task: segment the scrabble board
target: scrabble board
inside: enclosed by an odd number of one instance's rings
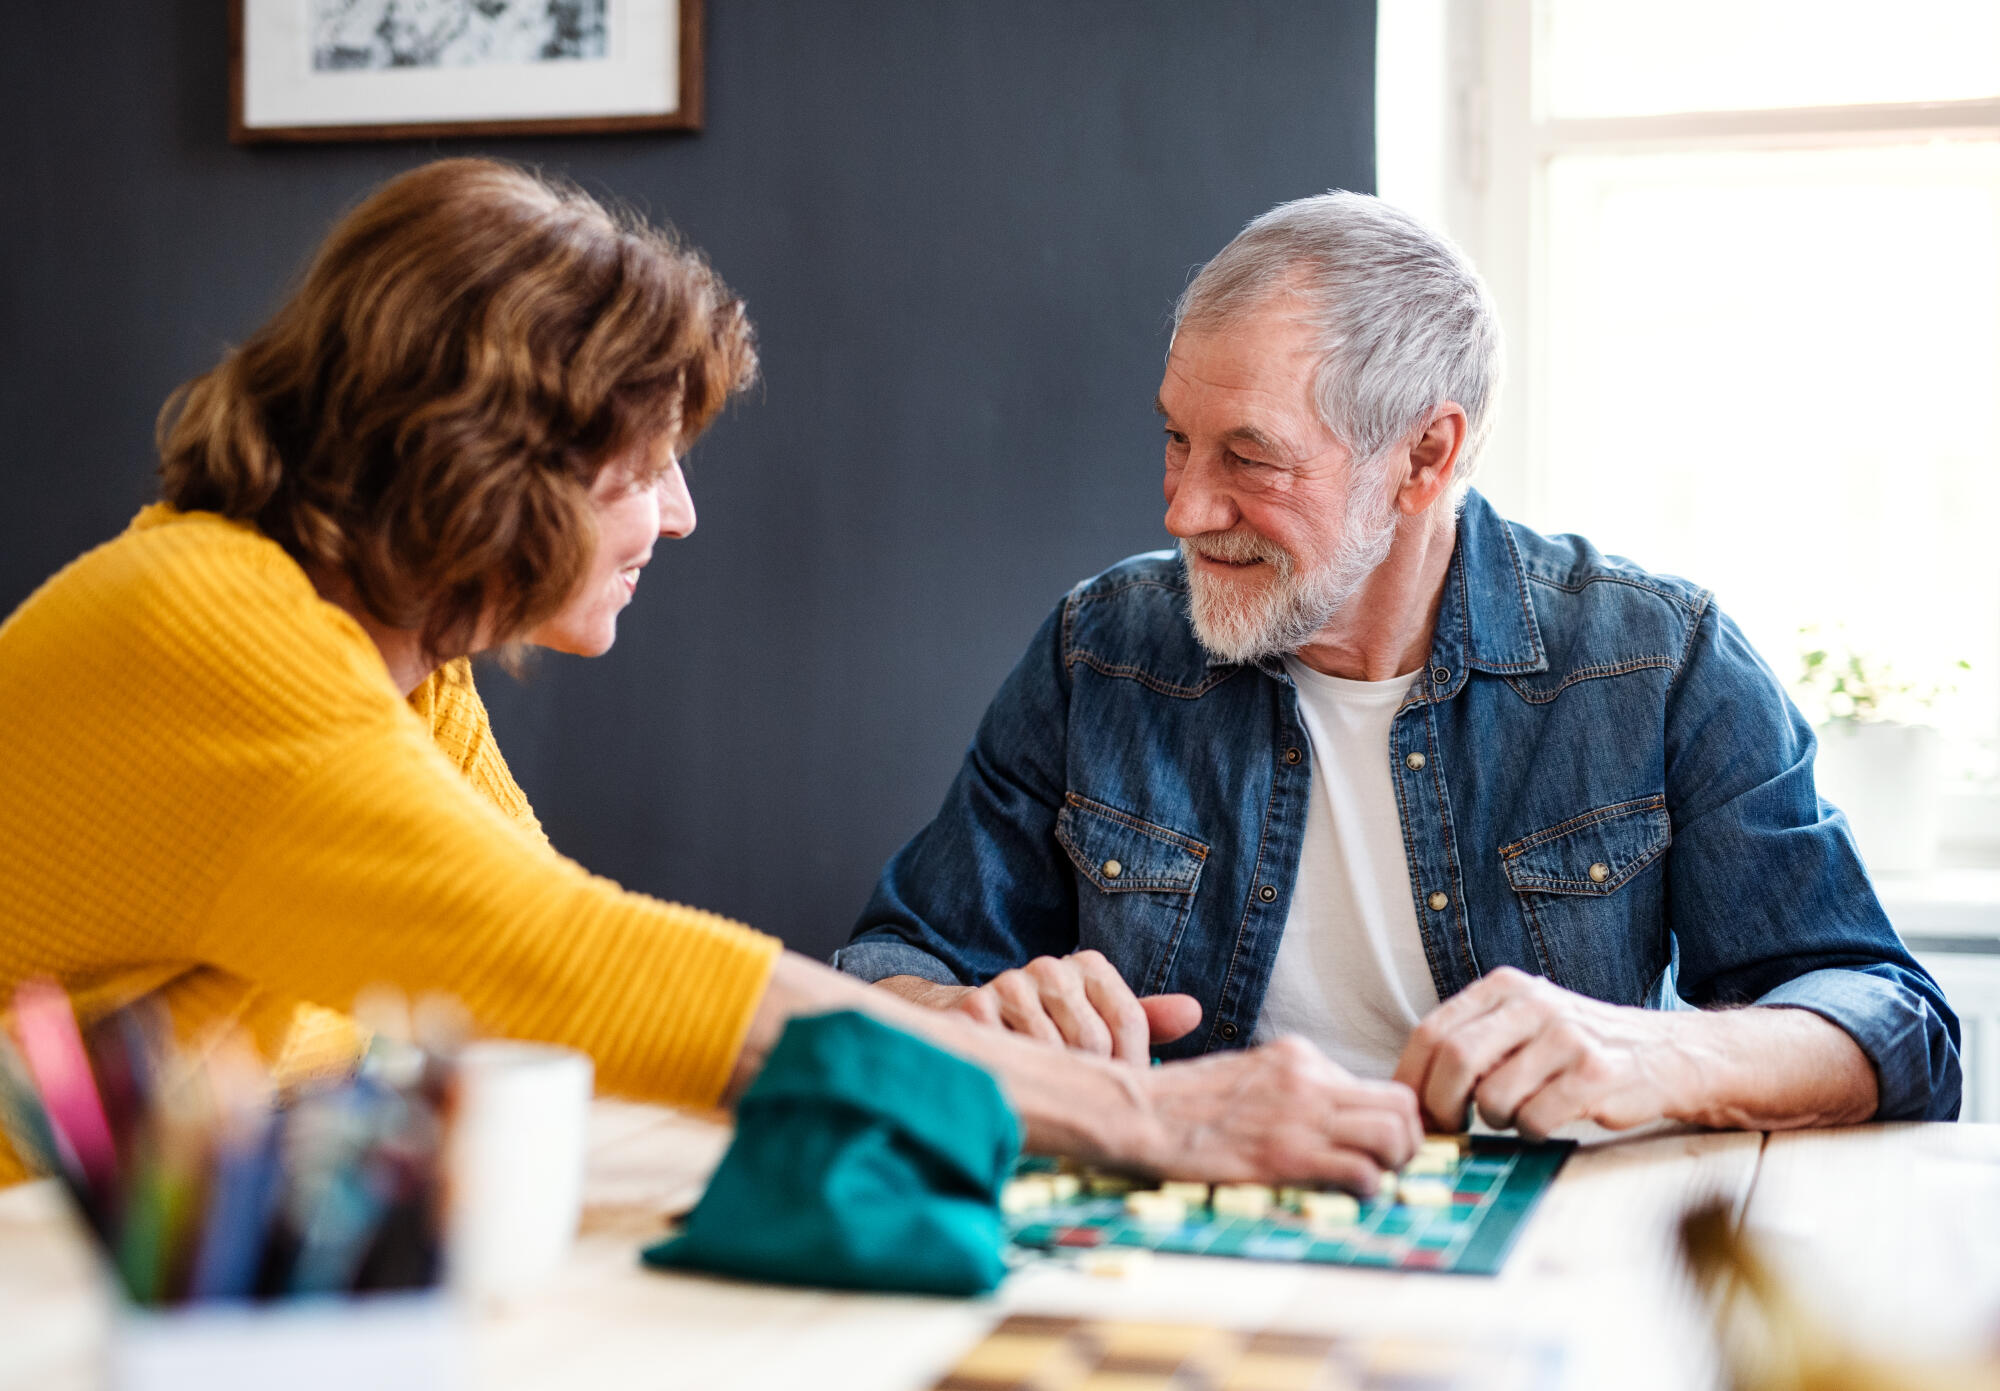
[[[1389,1336],[1336,1336],[1283,1332],[1238,1332],[1217,1327],[1096,1321],[1077,1318],[1018,1315],[1006,1319],[933,1385],[933,1391],[1086,1391],[1114,1387],[1121,1391],[1483,1391],[1551,1391],[1561,1383],[1561,1355],[1558,1347],[1516,1342],[1422,1340]]]
[[[1140,1248],[1172,1253],[1479,1275],[1496,1275],[1533,1209],[1574,1147],[1570,1142],[1530,1143],[1506,1137],[1456,1137],[1454,1151],[1427,1144],[1422,1173],[1415,1164],[1375,1198],[1360,1203],[1292,1190],[1208,1189],[1201,1185],[1149,1185],[1065,1167],[1046,1159],[1023,1159],[1003,1201],[1009,1236],[1017,1246],[1037,1250]]]

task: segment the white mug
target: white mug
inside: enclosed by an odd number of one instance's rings
[[[471,1043],[459,1053],[460,1093],[454,1128],[449,1270],[453,1285],[480,1297],[523,1294],[548,1280],[563,1265],[575,1237],[580,1217],[593,1066],[588,1055],[552,1045],[498,1040]]]

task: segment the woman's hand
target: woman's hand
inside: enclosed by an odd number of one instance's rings
[[[1288,1036],[1263,1047],[1214,1053],[1194,1060],[1147,1068],[1088,1057],[1000,1028],[978,1025],[954,1006],[974,992],[903,976],[888,990],[872,988],[790,952],[780,955],[733,1070],[726,1098],[733,1100],[756,1074],[789,1017],[835,1009],[861,1009],[989,1069],[1022,1122],[1028,1150],[1200,1181],[1339,1184],[1364,1195],[1376,1190],[1382,1169],[1406,1163],[1421,1139],[1415,1095],[1400,1083],[1359,1081],[1302,1039]],[[926,996],[942,1009],[913,1007]]]
[[[1191,996],[1174,993],[1138,998],[1109,960],[1096,950],[1084,950],[1065,957],[1037,957],[1022,967],[1002,972],[980,987],[942,985],[912,976],[891,977],[878,984],[918,1004],[959,1013],[977,1021],[1093,1055],[1146,1065],[1151,1047],[1183,1037],[1201,1022],[1201,1005]]]
[[[1401,1167],[1413,1155],[1423,1136],[1415,1093],[1400,1083],[1357,1080],[1302,1038],[1288,1035],[1262,1047],[1220,1053],[1151,1070],[1141,1081],[1154,1132],[1146,1162],[1159,1173],[1211,1181],[1333,1183],[1365,1196],[1376,1192],[1383,1170]]]

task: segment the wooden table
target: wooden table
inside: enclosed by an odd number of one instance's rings
[[[1498,1279],[1161,1256],[1114,1280],[1048,1262],[1017,1271],[994,1298],[969,1301],[792,1290],[641,1270],[635,1250],[661,1232],[663,1214],[690,1206],[728,1138],[720,1122],[647,1107],[600,1101],[593,1116],[592,1165],[582,1237],[564,1275],[536,1297],[476,1312],[474,1388],[601,1386],[922,1389],[1006,1313],[1058,1313],[1320,1331],[1392,1331],[1443,1335],[1504,1333],[1563,1342],[1573,1387],[1687,1388],[1716,1384],[1706,1320],[1673,1255],[1672,1225],[1690,1201],[1719,1195],[1785,1267],[1812,1281],[1837,1326],[1882,1346],[1991,1347],[2000,1325],[2000,1126],[1900,1125],[1790,1134],[1668,1134],[1584,1148],[1566,1167]],[[0,1388],[70,1391],[95,1386],[107,1315],[96,1274],[51,1184],[0,1191]]]

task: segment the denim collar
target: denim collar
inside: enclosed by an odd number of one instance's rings
[[[1468,490],[1458,521],[1455,545],[1439,607],[1424,692],[1432,700],[1448,699],[1462,689],[1468,669],[1504,676],[1546,671],[1548,664],[1534,610],[1524,565],[1510,527],[1480,493]]]

